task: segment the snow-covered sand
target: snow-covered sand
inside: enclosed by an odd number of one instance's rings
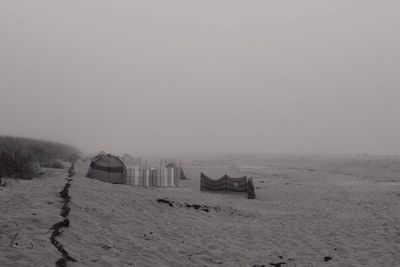
[[[287,264],[281,266],[400,266],[400,162],[399,158],[356,156],[352,157],[286,156],[245,155],[183,160],[186,174],[193,180],[182,182],[182,188],[145,188],[109,184],[83,177],[89,164],[81,161],[75,164],[77,172],[68,191],[71,198],[69,217],[71,224],[58,239],[77,262],[68,262],[69,266],[249,266],[283,262]],[[9,186],[0,190],[0,266],[53,266],[61,256],[49,241],[51,225],[63,219],[59,214],[62,204],[56,194],[65,185],[66,170],[49,178],[42,178],[31,181],[12,181]],[[199,192],[199,174],[201,170],[213,177],[227,173],[231,175],[252,175],[255,182],[257,199],[249,201],[244,194],[231,195]],[[208,205],[210,212],[185,207],[184,203]],[[174,202],[174,207],[156,201],[161,198]],[[18,232],[19,247],[9,245]],[[332,257],[326,262],[324,257]]]

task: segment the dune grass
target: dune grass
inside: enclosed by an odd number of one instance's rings
[[[38,161],[43,166],[47,166],[51,168],[61,168],[64,166],[57,160],[73,162],[78,158],[79,150],[72,146],[58,143],[34,139],[8,136],[0,136],[0,177],[6,177],[24,179],[32,179],[35,175],[33,163]]]

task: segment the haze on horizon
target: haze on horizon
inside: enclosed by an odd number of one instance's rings
[[[69,143],[89,152],[103,150],[115,152],[147,153],[186,152],[345,153],[400,154],[400,125],[398,117],[400,113],[400,15],[400,2],[395,0],[379,1],[344,0],[334,1],[268,1],[212,0],[192,1],[93,1],[21,1],[3,0],[0,4],[0,134],[31,137]]]

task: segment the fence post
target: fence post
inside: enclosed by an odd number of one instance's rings
[[[160,159],[160,163],[159,174],[159,183],[160,187],[162,183],[162,173],[161,175],[162,167],[162,159]]]
[[[225,190],[226,194],[228,191],[228,185],[227,181],[228,179],[228,175],[226,175],[224,176],[225,186]]]

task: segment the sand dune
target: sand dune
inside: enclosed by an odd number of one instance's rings
[[[400,266],[400,193],[399,162],[394,159],[361,159],[357,157],[351,159],[281,158],[255,157],[248,160],[237,158],[221,161],[193,160],[185,163],[185,170],[193,180],[183,182],[183,188],[144,188],[109,184],[83,177],[88,163],[78,162],[75,167],[77,171],[69,191],[71,198],[70,227],[65,229],[60,239],[69,253],[78,262],[68,262],[69,266],[248,266],[287,263],[281,266]],[[58,173],[53,177],[27,181],[14,181],[0,192],[0,266],[53,266],[60,255],[49,241],[51,224],[61,220],[59,213],[61,205],[55,193],[61,190],[65,182],[66,173]],[[232,176],[252,173],[257,189],[257,199],[249,200],[243,195],[237,194],[231,195],[200,192],[198,175],[200,170],[216,176],[228,171]],[[207,205],[209,211],[185,207],[185,203]],[[10,246],[11,241],[18,232],[19,246]],[[156,201],[160,198],[171,201],[173,207]]]

